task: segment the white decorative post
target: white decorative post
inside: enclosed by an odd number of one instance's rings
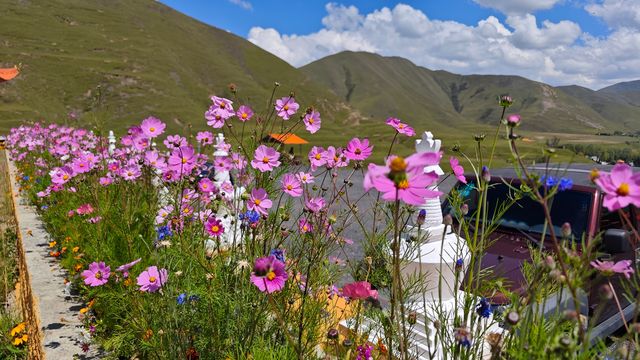
[[[111,156],[115,150],[116,146],[116,138],[113,131],[111,130],[109,131],[108,140],[108,151]]]

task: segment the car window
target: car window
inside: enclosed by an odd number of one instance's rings
[[[600,225],[600,230],[605,231],[611,229],[624,229],[628,231],[631,230],[622,217],[618,211],[611,212],[607,208],[603,206],[601,210]],[[630,216],[629,208],[625,208],[623,211],[627,214],[629,220],[633,220]]]

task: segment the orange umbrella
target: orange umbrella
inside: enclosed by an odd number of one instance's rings
[[[0,68],[0,82],[8,81],[16,77],[19,73],[19,69],[15,66],[11,68]]]

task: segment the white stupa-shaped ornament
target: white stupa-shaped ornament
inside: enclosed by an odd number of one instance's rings
[[[108,140],[108,151],[110,155],[112,155],[116,148],[116,138],[113,131],[111,130],[109,131]]]
[[[421,206],[418,206],[418,210],[424,209],[426,212],[426,217],[424,226],[432,231],[439,231],[438,234],[442,234],[443,227],[443,215],[442,213],[440,199],[436,197],[436,198],[425,199],[425,203]],[[423,133],[421,138],[416,140],[416,152],[420,153],[427,152],[439,152],[441,147],[441,140],[435,139],[432,133],[427,131]],[[444,174],[442,168],[438,165],[424,167],[424,173],[434,172],[439,176]],[[430,188],[430,190],[438,191],[437,183]]]
[[[215,163],[216,158],[223,158],[229,156],[229,153],[225,149],[225,138],[223,133],[218,133],[216,137],[216,144],[215,146],[216,150],[213,154]],[[223,182],[231,180],[230,175],[228,171],[216,171],[215,176],[215,180],[214,181],[219,187]]]

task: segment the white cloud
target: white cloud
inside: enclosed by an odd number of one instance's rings
[[[239,6],[245,9],[246,10],[253,10],[253,6],[252,6],[251,2],[244,0],[227,0],[231,3]]]
[[[640,1],[636,0],[604,0],[602,3],[587,5],[585,8],[588,12],[595,16],[601,17],[611,28],[617,28],[626,27],[640,29]]]
[[[248,37],[250,41],[280,57],[295,66],[301,66],[318,59],[344,50],[373,52],[388,56],[400,56],[431,69],[440,69],[463,74],[514,74],[553,84],[575,84],[596,88],[621,81],[640,78],[640,32],[624,27],[615,30],[607,38],[596,38],[582,32],[578,24],[566,20],[555,23],[544,19],[539,27],[534,14],[509,15],[503,24],[495,17],[491,16],[471,26],[452,21],[431,20],[424,13],[407,5],[399,4],[392,8],[384,7],[362,15],[356,7],[327,4],[327,15],[323,20],[324,28],[317,32],[303,35],[281,34],[274,29],[255,27],[250,30]]]
[[[481,6],[493,8],[506,14],[528,14],[540,10],[550,9],[562,0],[473,0]]]

